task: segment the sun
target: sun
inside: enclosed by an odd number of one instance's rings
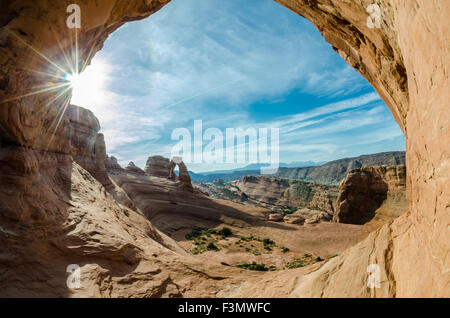
[[[81,78],[80,74],[76,74],[66,73],[64,77],[70,84],[70,88],[71,86],[74,91],[75,89],[79,90],[79,86],[81,85],[80,76]]]
[[[106,63],[101,60],[94,60],[91,65],[87,66],[83,72],[79,73],[66,73],[64,77],[68,81],[70,86],[72,89],[72,96],[71,103],[79,106],[93,110],[103,107],[108,102],[107,85],[109,73],[109,68]]]

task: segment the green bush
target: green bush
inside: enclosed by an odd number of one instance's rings
[[[232,231],[231,229],[227,227],[223,227],[219,232],[218,230],[218,234],[219,234],[224,237],[228,237],[232,235]]]
[[[195,230],[185,235],[185,238],[188,240],[194,240],[194,239],[199,237],[203,234],[201,233],[203,232]]]
[[[237,265],[237,267],[242,268],[249,270],[260,271],[271,271],[277,269],[273,266],[268,267],[267,268],[265,264],[258,264],[254,262],[252,264],[246,263],[244,263]]]
[[[211,250],[216,251],[220,249],[212,242],[210,242],[207,246],[206,248],[208,249],[206,250],[213,251]]]
[[[282,247],[280,248],[282,253],[285,253],[290,251],[289,248],[285,247]]]
[[[319,257],[313,257],[311,254],[305,253],[303,257],[299,258],[295,258],[292,262],[289,262],[284,265],[285,268],[290,269],[298,268],[303,267],[323,260]]]
[[[275,244],[275,242],[268,238],[263,239],[262,241],[264,245],[264,246],[273,245]]]
[[[295,208],[293,209],[285,209],[280,211],[281,213],[286,214],[292,214],[298,210]]]

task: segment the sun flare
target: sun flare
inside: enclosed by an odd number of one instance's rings
[[[109,72],[107,64],[100,60],[96,60],[82,72],[73,74],[68,72],[65,76],[65,79],[69,82],[72,89],[72,96],[71,103],[80,106],[91,109],[91,110],[95,111],[95,109],[104,106],[107,102],[106,86]]]

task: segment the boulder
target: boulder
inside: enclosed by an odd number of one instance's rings
[[[273,213],[269,214],[268,220],[270,221],[279,222],[283,221],[284,215],[283,213]]]
[[[285,223],[294,224],[302,224],[304,221],[305,223],[305,218],[300,215],[296,214],[286,214],[283,219]]]

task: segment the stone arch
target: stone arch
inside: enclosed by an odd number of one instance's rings
[[[185,188],[192,189],[191,179],[187,168],[183,161],[179,157],[175,157],[170,161],[169,168],[169,177],[167,177],[171,180],[177,181],[179,182],[181,187]],[[176,175],[175,170],[175,169],[178,165],[179,172],[178,176]]]
[[[405,135],[407,152],[409,213],[369,236],[360,246],[364,253],[351,249],[310,275],[293,291],[292,295],[331,296],[449,296],[449,263],[448,250],[450,207],[450,154],[448,146],[450,139],[448,106],[449,38],[448,16],[450,2],[435,0],[362,0],[346,1],[324,0],[276,0],[281,4],[311,21],[338,53],[370,82],[388,106]],[[0,18],[0,104],[1,184],[5,184],[8,177],[17,174],[38,173],[52,155],[72,155],[69,124],[70,120],[64,116],[70,92],[57,97],[53,91],[29,96],[30,91],[50,81],[43,73],[31,73],[20,66],[47,72],[48,61],[62,61],[61,49],[71,53],[75,36],[78,40],[80,67],[89,62],[110,34],[126,22],[147,17],[163,7],[170,0],[131,0],[79,1],[83,14],[81,30],[68,30],[65,24],[66,7],[71,1],[38,1],[0,0],[2,11]],[[366,265],[376,261],[380,264],[386,282],[380,290],[368,290],[364,283]],[[374,1],[382,7],[381,28],[368,29],[366,7]],[[42,191],[39,195],[31,196],[28,201],[37,201],[46,194]],[[28,213],[11,212],[20,214],[19,221],[25,223]],[[7,194],[6,189],[1,189],[0,202]],[[19,183],[15,185],[19,191],[28,185]],[[34,153],[36,157],[24,156],[26,152]],[[60,76],[66,70],[56,70]],[[17,197],[17,206],[22,197]]]

